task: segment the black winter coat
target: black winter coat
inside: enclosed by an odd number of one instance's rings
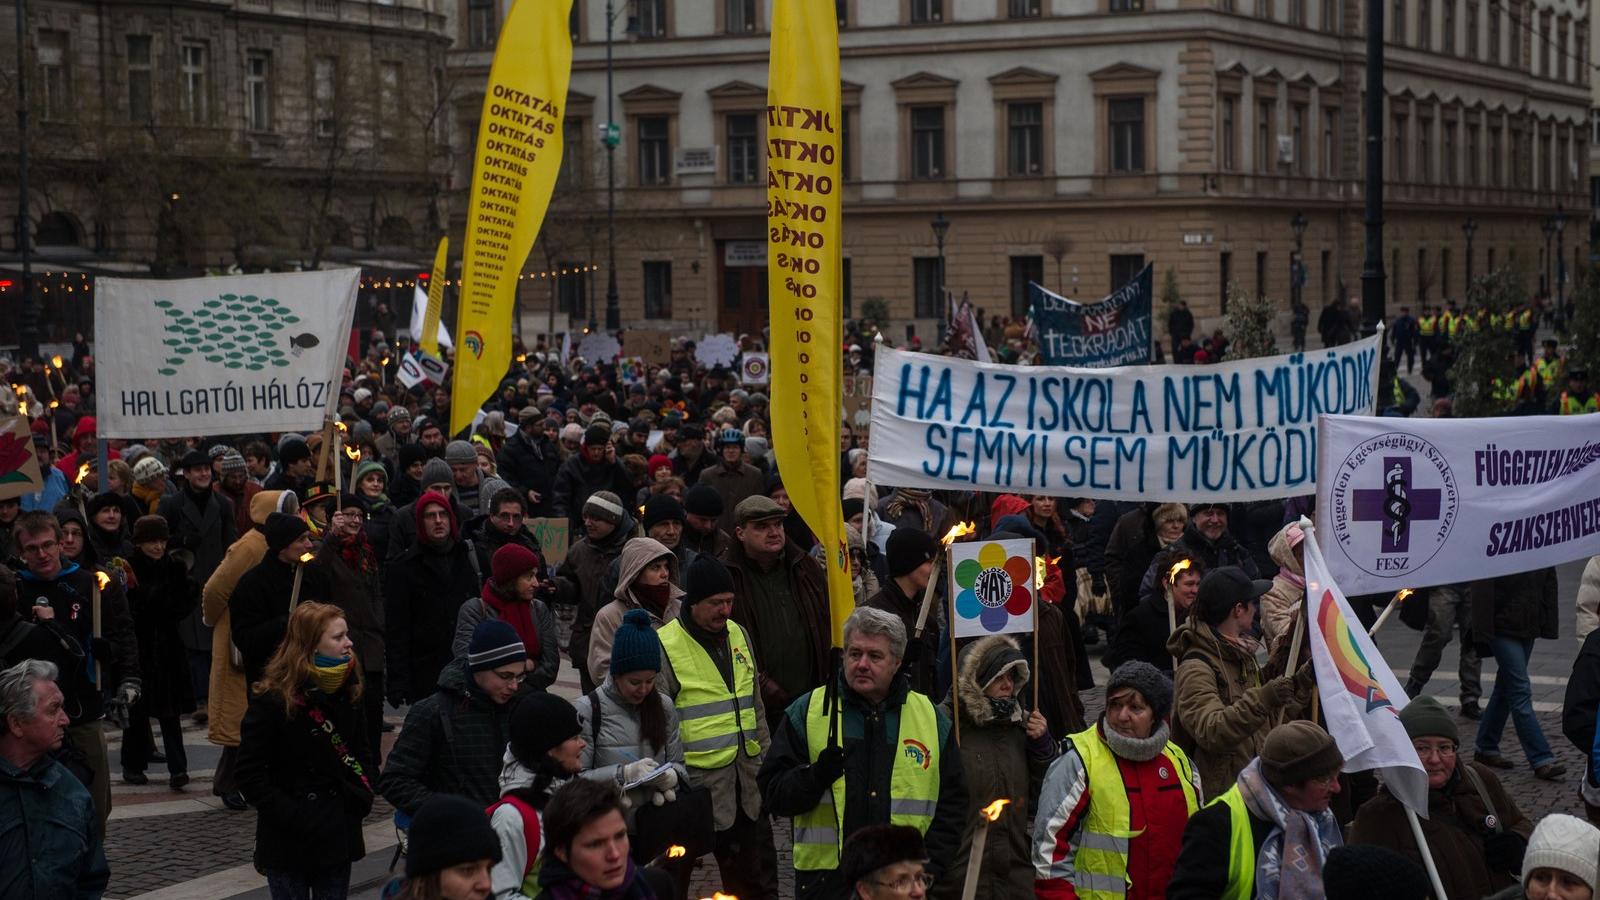
[[[247,684],[254,684],[261,676],[266,665],[286,634],[295,567],[282,561],[270,552],[263,560],[241,577],[228,601],[233,643],[242,654]],[[298,602],[313,601],[326,602],[327,597],[304,577]]]
[[[415,502],[413,501],[395,510],[390,521],[384,554],[380,559],[387,563],[397,560],[418,543]],[[448,496],[454,521],[458,527],[466,522],[471,517],[452,491]]]
[[[142,674],[142,694],[149,715],[153,717],[182,716],[194,710],[196,703],[186,650],[179,633],[179,624],[198,606],[199,588],[189,577],[182,563],[167,555],[155,561],[136,549],[130,559],[137,584],[127,592],[133,618]]]
[[[591,494],[601,491],[614,492],[625,504],[633,495],[635,486],[620,462],[602,462],[597,465],[589,465],[579,452],[566,460],[557,471],[552,492],[554,505],[550,515],[567,515],[571,534],[582,534],[582,509]]]
[[[314,583],[313,592],[337,606],[343,611],[356,656],[365,672],[382,672],[385,668],[385,611],[379,563],[375,553],[369,570],[363,573],[351,567],[342,557],[337,539],[330,537],[325,539],[314,561],[307,565],[305,580]]]
[[[1152,596],[1144,599],[1120,618],[1102,662],[1112,672],[1124,662],[1139,660],[1151,664],[1171,678],[1173,674],[1173,659],[1166,646],[1170,633],[1168,621],[1168,605],[1164,597]]]
[[[293,716],[287,716],[278,696],[270,694],[253,697],[243,719],[236,774],[238,788],[258,812],[254,861],[257,871],[278,870],[308,874],[359,860],[365,855],[361,824],[373,805],[373,787],[366,783],[368,754],[359,703],[342,694],[331,697],[309,686]]]
[[[194,564],[189,576],[199,585],[203,585],[224,557],[228,548],[238,536],[234,507],[228,498],[208,488],[204,495],[205,505],[202,511],[185,485],[175,493],[164,498],[158,506],[157,514],[166,520],[171,534],[167,550],[183,549],[193,554]],[[190,651],[211,652],[212,629],[204,623],[200,611],[196,607],[179,622],[179,632],[185,647]]]
[[[54,663],[59,669],[57,685],[63,692],[66,710],[72,723],[77,724],[81,717],[81,706],[83,697],[94,690],[84,668],[84,651],[69,634],[52,620],[44,622],[26,621],[14,613],[9,618],[0,620],[0,647],[15,641],[10,650],[0,655],[0,666],[9,667],[27,659],[37,659]],[[13,634],[18,629],[25,629],[22,633]]]
[[[1597,719],[1597,711],[1600,707],[1600,630],[1595,630],[1587,636],[1573,665],[1564,696],[1561,725],[1562,732],[1578,749],[1586,761],[1591,760]],[[1593,784],[1593,773],[1589,773]]]
[[[1473,582],[1470,587],[1474,639],[1481,644],[1497,637],[1520,640],[1555,639],[1560,637],[1557,573],[1553,567]]]
[[[386,647],[386,690],[390,702],[417,701],[434,692],[442,671],[453,657],[451,648],[459,609],[466,601],[479,595],[482,583],[470,557],[470,543],[456,540],[443,554],[419,543],[384,568],[384,587]]]
[[[1214,900],[1225,892],[1230,862],[1231,821],[1229,808],[1221,804],[1211,804],[1198,810],[1185,827],[1180,850],[1165,895],[1168,900]],[[1253,843],[1257,855],[1272,829],[1272,824],[1249,813]],[[1207,787],[1216,797],[1227,790],[1227,785],[1219,788]]]
[[[1112,593],[1115,610],[1120,614],[1128,612],[1138,605],[1141,580],[1161,547],[1154,522],[1151,516],[1152,508],[1142,507],[1126,513],[1117,520],[1106,546],[1104,554],[1106,576]]]
[[[83,684],[92,685],[96,662],[103,665],[105,681],[101,687],[109,691],[124,679],[141,677],[137,640],[126,596],[120,579],[112,578],[101,594],[103,648],[110,652],[97,655],[93,643],[93,575],[90,570],[63,561],[63,572],[49,582],[35,578],[26,568],[18,570],[17,605],[19,610],[33,606],[38,598],[44,598],[54,610],[56,625],[83,649],[85,657],[81,667]],[[101,691],[92,687],[77,698],[78,715],[73,714],[72,693],[62,687],[69,700],[69,714],[73,724],[101,719],[103,715]]]
[[[465,671],[464,659],[448,665],[438,675],[436,691],[411,705],[400,735],[385,760],[381,780],[381,793],[397,809],[411,815],[434,792],[461,794],[484,807],[498,799],[503,756],[509,736],[511,714],[517,701],[499,706],[478,688]]]
[[[555,508],[554,497],[555,477],[562,464],[558,449],[553,442],[545,438],[532,438],[520,430],[508,438],[496,456],[498,475],[523,492],[534,491],[541,496],[538,504],[529,503],[528,515],[537,517],[551,515]]]

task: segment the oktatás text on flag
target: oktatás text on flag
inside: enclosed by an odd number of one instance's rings
[[[1448,419],[1397,419],[1329,415],[1321,427],[1317,515],[1331,571],[1347,589],[1360,593],[1392,592],[1524,572],[1600,554],[1600,420],[1587,415]]]
[[[1317,416],[1329,412],[1372,414],[1378,361],[1377,336],[1326,350],[1201,366],[1085,368],[1006,366],[886,349],[877,351],[873,390],[869,477],[874,484],[929,488],[1032,493],[1103,499],[1183,501],[1222,497],[1230,502],[1281,498],[1313,493],[1317,475]]]

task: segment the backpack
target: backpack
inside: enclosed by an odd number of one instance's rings
[[[495,811],[502,806],[512,806],[522,818],[525,849],[525,859],[523,869],[523,893],[528,896],[534,896],[537,892],[537,876],[540,866],[540,851],[542,843],[542,823],[538,811],[524,800],[512,794],[507,794],[485,808],[486,814],[492,817]]]

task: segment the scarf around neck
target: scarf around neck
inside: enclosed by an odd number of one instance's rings
[[[1165,750],[1170,738],[1170,727],[1166,721],[1162,720],[1148,738],[1135,738],[1118,732],[1102,718],[1102,731],[1106,745],[1119,757],[1136,762],[1144,762],[1155,758]]]
[[[532,603],[503,597],[491,582],[486,582],[481,593],[481,599],[497,618],[511,625],[523,642],[528,658],[539,659],[541,645],[540,636],[532,615]]]
[[[1330,851],[1343,843],[1335,816],[1328,809],[1315,814],[1293,809],[1265,779],[1258,757],[1250,762],[1238,777],[1236,782],[1248,810],[1257,817],[1272,823],[1272,827],[1257,856],[1256,897],[1282,900],[1325,900],[1322,869]]]
[[[935,524],[931,520],[930,501],[932,491],[925,489],[897,488],[891,496],[885,511],[885,518],[898,519],[908,506],[918,510],[924,530],[931,530]]]
[[[336,547],[341,559],[352,571],[365,575],[371,574],[376,567],[375,553],[366,534],[365,529],[360,529],[351,537],[335,536]]]
[[[1286,567],[1280,567],[1278,576],[1298,588],[1304,589],[1306,584],[1304,577],[1293,572]]]
[[[622,884],[613,889],[603,890],[585,882],[565,863],[551,855],[543,859],[538,879],[539,884],[546,889],[541,896],[547,896],[555,900],[645,900],[654,896],[639,876],[636,865],[630,858],[627,862],[627,870]]]

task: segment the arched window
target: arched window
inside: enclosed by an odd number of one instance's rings
[[[83,242],[83,230],[69,213],[54,211],[43,216],[36,227],[35,241],[38,246],[81,246]]]

